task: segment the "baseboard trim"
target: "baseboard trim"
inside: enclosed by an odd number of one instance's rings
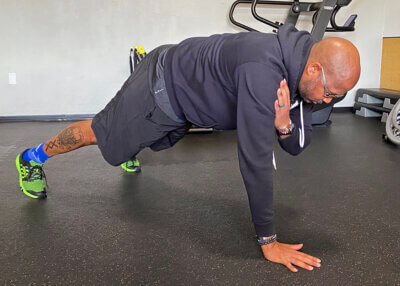
[[[0,123],[11,122],[27,122],[34,121],[41,122],[64,121],[75,121],[88,120],[93,118],[95,114],[73,114],[69,115],[40,115],[18,116],[0,116]],[[353,112],[353,107],[334,107],[332,113],[342,113]]]
[[[73,114],[69,115],[40,115],[18,116],[0,116],[0,123],[11,122],[28,122],[33,121],[42,122],[63,121],[77,121],[88,120],[93,118],[95,114]]]
[[[334,107],[332,112],[335,113],[352,113],[353,111],[353,107]]]

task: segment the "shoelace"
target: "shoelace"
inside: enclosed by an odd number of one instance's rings
[[[133,160],[130,160],[125,163],[127,167],[136,167],[135,162],[136,164],[137,159]]]
[[[45,174],[42,168],[43,167],[37,166],[33,166],[29,171],[29,178],[33,181],[38,179],[41,180],[43,179],[45,181],[45,185],[48,186],[47,183],[47,179]]]

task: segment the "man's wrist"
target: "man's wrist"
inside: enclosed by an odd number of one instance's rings
[[[289,116],[287,119],[280,121],[283,122],[281,121],[285,122],[278,125],[275,125],[275,128],[279,130],[280,129],[284,129],[289,127],[291,123],[291,120]]]
[[[269,245],[273,243],[277,240],[277,234],[275,234],[273,235],[268,237],[258,236],[257,235],[257,240],[260,245]]]
[[[278,135],[281,136],[291,135],[293,133],[294,127],[294,122],[293,124],[291,120],[289,120],[289,124],[285,127],[280,128],[276,128]]]
[[[264,245],[260,245],[260,246],[263,251],[267,251],[267,252],[272,249],[277,245],[278,241],[275,241],[275,242],[268,244]]]

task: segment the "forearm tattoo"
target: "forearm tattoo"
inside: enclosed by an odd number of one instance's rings
[[[77,146],[75,145],[80,145],[84,142],[84,138],[83,133],[80,127],[68,127],[64,130],[57,136],[52,140],[49,141],[49,143],[45,144],[45,149],[47,152],[50,148],[51,149],[59,148],[63,150],[68,150],[73,149]]]

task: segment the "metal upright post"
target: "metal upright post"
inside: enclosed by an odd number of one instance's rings
[[[312,37],[315,41],[319,41],[323,38],[326,28],[327,27],[334,9],[337,3],[337,0],[324,0],[320,9],[317,16],[315,23],[311,32]]]

